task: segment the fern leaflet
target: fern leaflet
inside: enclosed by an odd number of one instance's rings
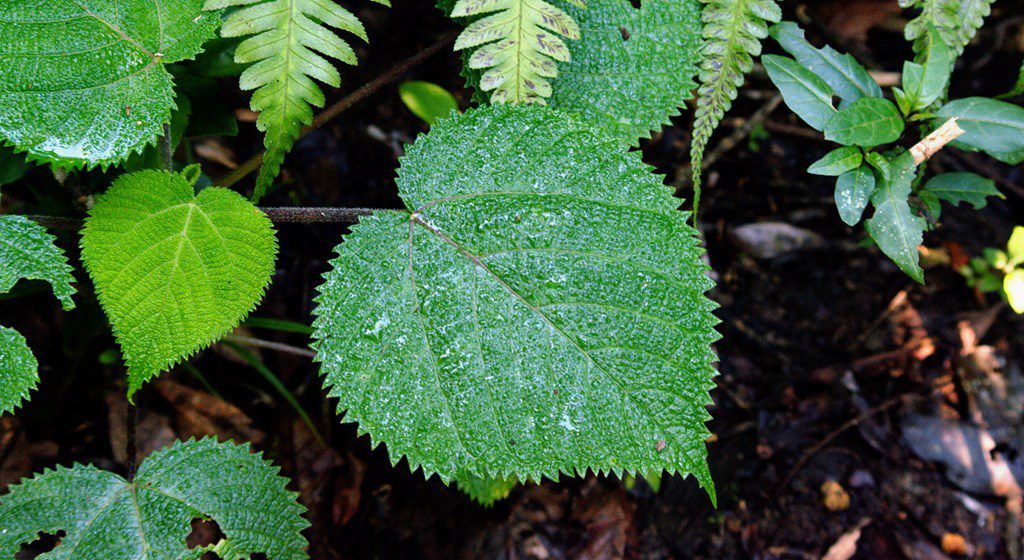
[[[485,71],[479,84],[484,91],[492,91],[491,102],[496,104],[509,103],[545,103],[545,99],[551,96],[552,88],[548,79],[557,77],[556,61],[567,62],[570,58],[569,49],[559,36],[571,39],[580,39],[579,25],[568,13],[543,0],[458,0],[450,14],[454,18],[483,16],[469,24],[456,41],[455,50],[461,50],[479,47],[469,58],[468,67]],[[573,5],[584,9],[586,0],[566,0]]]
[[[237,46],[235,61],[248,66],[239,79],[242,90],[255,90],[251,102],[251,108],[259,113],[257,128],[266,134],[264,142],[266,151],[253,195],[254,203],[262,198],[278,174],[286,154],[298,139],[304,126],[313,122],[313,107],[324,107],[325,96],[313,79],[335,87],[340,87],[340,74],[325,56],[352,65],[357,63],[356,55],[348,43],[327,26],[351,33],[366,41],[367,37],[363,25],[352,13],[330,0],[207,0],[205,9],[212,10],[234,6],[243,7],[226,18],[221,31],[223,37],[250,37]],[[373,0],[379,4],[390,5],[388,0]]]
[[[761,41],[768,36],[768,23],[778,22],[781,18],[781,11],[775,0],[701,0],[705,2],[702,17],[705,24],[703,33],[705,42],[702,52],[703,60],[699,76],[700,80],[691,147],[691,160],[694,189],[694,209],[699,203],[703,156],[709,139],[737,95],[737,88],[743,84],[745,75],[753,68],[753,57],[761,54]]]
[[[925,36],[929,25],[935,26],[944,42],[956,51],[957,55],[961,54],[966,46],[973,38],[986,17],[990,14],[993,0],[921,0],[919,4],[922,10],[920,15],[908,23],[905,29],[905,35],[908,40],[915,41],[915,51],[918,51],[918,39]]]

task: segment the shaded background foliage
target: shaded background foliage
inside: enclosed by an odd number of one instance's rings
[[[484,511],[454,489],[390,464],[383,449],[372,451],[351,425],[337,425],[333,403],[324,401],[316,369],[305,355],[260,349],[262,361],[297,395],[327,443],[321,443],[237,352],[221,344],[138,393],[142,453],[173,439],[210,433],[256,443],[290,475],[310,511],[312,555],[319,558],[812,558],[824,555],[842,534],[862,525],[855,558],[956,558],[959,534],[970,557],[1013,558],[1013,534],[1019,526],[1000,480],[970,472],[958,478],[919,443],[936,440],[946,426],[927,419],[946,419],[963,432],[984,421],[1010,464],[1021,459],[1021,416],[1002,418],[999,412],[1018,410],[1024,350],[1021,318],[972,292],[948,264],[928,268],[928,286],[917,286],[878,252],[857,246],[865,233],[845,227],[834,212],[831,181],[802,172],[826,150],[784,107],[762,112],[775,94],[763,73],[756,70],[709,147],[712,151],[759,112],[768,115],[714,163],[706,177],[702,221],[719,286],[711,295],[722,304],[721,371],[710,454],[721,507],[715,512],[693,480],[665,479],[659,494],[640,483],[630,489],[616,480],[577,480],[516,490],[510,499]],[[40,360],[43,398],[36,398],[16,417],[0,417],[0,486],[52,464],[79,461],[125,473],[123,371],[100,359],[116,347],[78,262],[76,236],[62,233],[59,244],[71,253],[83,293],[76,311],[63,314],[46,286],[26,283],[0,305],[5,324],[23,333]],[[269,194],[267,205],[399,207],[393,175],[401,148],[425,127],[398,102],[397,86],[389,86],[326,127],[300,140],[284,168],[290,188]],[[897,71],[912,51],[900,33],[901,18],[894,0],[821,0],[787,5],[785,17],[806,26],[809,39],[851,52],[875,71]],[[944,171],[977,170],[996,179],[1007,200],[994,201],[983,211],[947,209],[942,228],[925,236],[925,244],[954,260],[1003,243],[1024,214],[1024,172],[979,158],[944,155],[931,164]],[[367,26],[373,46],[354,45],[363,64],[347,72],[341,89],[328,91],[329,103],[435,40],[441,32],[459,28],[426,2],[402,3],[387,11],[361,1],[351,3]],[[341,225],[279,225],[281,253],[268,297],[254,315],[310,322],[311,301],[338,238],[348,229]],[[1024,2],[999,0],[975,43],[968,47],[954,75],[952,96],[995,95],[1011,89],[1024,53]],[[5,212],[73,215],[110,182],[97,171],[59,185],[39,167],[25,181],[5,188]],[[646,160],[676,184],[686,184],[689,111],[661,134],[641,144]],[[743,235],[743,225],[784,222],[803,230],[803,249],[764,259],[763,245]],[[459,56],[445,52],[409,74],[456,90],[465,107],[472,93],[462,88]],[[251,122],[242,122],[240,136],[203,145],[219,157],[241,161],[260,148],[262,140]],[[304,347],[304,336],[252,328],[236,334]],[[248,98],[227,80],[220,95],[245,118]],[[214,177],[227,170],[208,160],[203,162]]]

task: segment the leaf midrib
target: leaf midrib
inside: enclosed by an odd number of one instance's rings
[[[75,5],[81,9],[85,14],[108,27],[112,31],[122,38],[125,41],[133,45],[140,51],[148,56],[153,62],[157,62],[159,58],[138,41],[130,36],[118,26],[105,20],[89,10],[86,6],[77,0],[69,0]],[[158,22],[160,26],[160,44],[163,44],[163,22],[161,16],[158,14]],[[159,12],[159,7],[158,2],[154,1]]]

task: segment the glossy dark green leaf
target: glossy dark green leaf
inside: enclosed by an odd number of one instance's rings
[[[937,114],[943,121],[954,117],[958,119],[958,124],[966,132],[957,139],[958,143],[984,152],[1008,163],[1015,165],[1024,162],[1024,108],[1007,102],[981,97],[972,97],[952,101],[942,107]]]
[[[932,194],[940,199],[955,205],[964,202],[971,204],[976,210],[985,207],[989,196],[1003,197],[993,181],[973,173],[963,172],[951,172],[937,175],[928,181],[924,187],[924,191]]]
[[[812,174],[826,176],[838,176],[860,167],[863,161],[863,155],[861,150],[856,147],[841,147],[830,152],[825,156],[811,165],[807,171]]]
[[[824,131],[826,139],[848,146],[860,146],[869,147],[894,142],[900,138],[904,130],[905,124],[896,106],[890,101],[879,98],[861,98],[836,113],[826,125]]]
[[[219,26],[219,12],[201,12],[202,0],[162,1],[155,5],[153,0],[134,0],[81,2],[74,0],[5,0],[0,3],[0,138],[29,154],[31,158],[73,167],[117,164],[154,141],[161,133],[174,105],[173,80],[165,65],[194,57]]]
[[[864,67],[848,54],[840,54],[828,45],[818,50],[805,39],[803,31],[796,23],[785,21],[773,26],[770,31],[773,38],[802,65],[824,80],[842,100],[841,107],[863,97],[882,97],[882,90]]]
[[[873,215],[864,225],[881,250],[901,269],[919,283],[924,283],[923,271],[919,264],[919,246],[923,241],[923,234],[926,223],[924,219],[914,213],[908,202],[917,167],[910,152],[906,152],[890,159],[891,169],[888,179],[879,183],[870,198],[875,210]]]
[[[832,104],[833,91],[825,81],[793,59],[774,55],[764,55],[761,59],[770,78],[780,91],[787,106],[813,128],[821,131],[836,112]]]
[[[873,193],[876,186],[876,180],[871,168],[864,164],[852,170],[844,173],[838,177],[834,195],[838,211],[843,222],[851,227],[859,223]]]

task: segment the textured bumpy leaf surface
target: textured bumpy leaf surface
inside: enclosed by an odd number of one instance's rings
[[[0,217],[0,294],[9,291],[20,279],[41,280],[48,282],[65,310],[69,310],[75,307],[72,297],[74,293],[72,270],[62,250],[55,245],[55,238],[47,232],[43,226],[23,216],[8,215]]]
[[[550,80],[558,75],[558,62],[567,62],[571,57],[569,48],[563,39],[573,40],[581,38],[579,24],[561,8],[544,0],[457,0],[449,13],[452,18],[469,18],[470,22],[455,43],[455,50],[473,50],[466,62],[470,69],[482,71],[478,83],[482,90],[491,92],[491,103],[543,103],[552,94]],[[570,4],[584,9],[586,0],[564,0]],[[451,2],[440,2],[442,7]]]
[[[553,91],[549,102],[552,107],[577,112],[593,122],[606,124],[627,144],[634,144],[670,122],[669,118],[676,115],[694,90],[701,43],[700,3],[696,0],[644,0],[639,10],[628,0],[602,0],[589,3],[586,9],[568,6],[565,10],[579,23],[582,38],[569,44],[571,59],[560,66],[559,76],[553,83]]]
[[[713,493],[706,457],[706,412],[713,375],[714,305],[703,293],[712,286],[700,257],[703,252],[671,193],[635,153],[625,152],[615,137],[561,112],[541,107],[492,106],[442,121],[409,148],[400,172],[399,191],[409,211],[382,212],[363,220],[338,248],[339,255],[319,292],[314,344],[332,396],[340,399],[339,408],[377,443],[387,443],[393,462],[406,455],[412,468],[450,480],[474,477],[531,479],[587,472],[647,472],[660,469],[692,474]]]
[[[745,75],[753,69],[753,57],[761,56],[761,41],[768,36],[768,24],[778,22],[781,18],[781,9],[775,0],[701,0],[705,4],[702,14],[704,43],[699,78],[700,83],[695,114],[690,154],[695,197],[699,197],[704,153],[709,139],[737,95],[737,90],[745,81]]]
[[[496,502],[507,498],[518,483],[515,479],[501,479],[472,477],[466,480],[458,480],[457,487],[475,501],[485,506],[491,506]]]
[[[278,469],[243,446],[208,439],[177,443],[146,458],[132,482],[113,473],[82,465],[48,471],[11,488],[10,493],[0,498],[0,556],[12,559],[21,547],[36,540],[40,532],[65,534],[55,549],[38,557],[42,560],[146,560],[155,559],[196,560],[209,551],[226,560],[246,559],[255,554],[262,554],[269,560],[303,560],[307,558],[305,539],[299,533],[308,526],[295,494],[285,488],[287,480],[278,475]],[[226,537],[211,546],[188,549],[185,542],[194,519],[213,519]]]
[[[341,84],[340,74],[328,57],[354,66],[357,62],[354,50],[330,28],[354,34],[365,41],[367,37],[362,23],[350,12],[331,0],[206,0],[205,10],[215,10],[235,6],[240,7],[227,18],[221,31],[222,37],[249,37],[239,44],[235,52],[235,62],[248,66],[239,79],[242,90],[255,90],[250,106],[258,113],[257,128],[265,134],[264,143],[267,149],[257,181],[254,200],[259,200],[277,177],[285,157],[299,137],[303,127],[313,122],[313,108],[325,105],[325,96],[314,79],[336,88]],[[388,6],[388,0],[373,0]]]
[[[874,215],[865,224],[866,229],[882,251],[894,261],[900,269],[919,282],[924,283],[923,271],[920,266],[918,247],[923,241],[923,233],[926,223],[924,219],[916,215],[910,207],[908,201],[916,171],[916,167],[910,152],[905,152],[891,160],[891,166],[883,181],[878,184],[871,197],[871,201],[875,209]]]
[[[195,195],[192,184],[182,175],[158,171],[145,171],[120,177],[105,194],[98,198],[87,221],[81,238],[83,261],[97,288],[98,297],[112,325],[128,367],[129,393],[133,393],[146,381],[183,358],[205,347],[236,326],[260,300],[273,272],[277,246],[271,221],[248,201],[230,190],[210,187]]]
[[[866,97],[859,99],[840,110],[830,118],[823,130],[826,139],[849,146],[874,146],[894,142],[899,139],[906,126],[896,106],[886,99]]]
[[[220,18],[218,13],[201,13],[202,0],[5,0],[0,3],[0,138],[37,159],[75,166],[93,166],[120,162],[159,137],[174,105],[173,82],[164,65],[195,57],[205,41],[213,37]]]
[[[29,396],[29,392],[38,384],[38,364],[24,338],[15,330],[0,326],[0,414],[13,411]]]

